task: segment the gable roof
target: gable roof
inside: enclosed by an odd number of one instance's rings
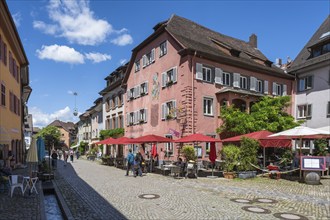
[[[53,126],[62,128],[68,132],[70,132],[70,131],[75,129],[75,127],[73,126],[75,126],[73,122],[63,122],[59,120],[56,120],[54,121],[47,126]]]
[[[211,59],[231,64],[232,65],[243,66],[246,68],[252,68],[270,74],[276,74],[276,76],[288,78],[293,78],[288,74],[287,74],[281,69],[272,64],[263,53],[256,48],[251,43],[221,34],[198,24],[185,18],[173,14],[170,19],[159,23],[155,25],[153,34],[152,34],[140,44],[132,50],[132,54],[130,63],[127,69],[126,75],[124,79],[124,84],[127,80],[134,63],[137,52],[166,30],[181,46],[183,50],[179,51],[180,54],[189,53],[194,54],[195,51],[198,56],[202,56]]]
[[[329,62],[330,57],[330,53],[328,53],[312,58],[310,58],[311,53],[310,53],[309,49],[312,47],[320,44],[330,40],[330,35],[329,35],[322,37],[321,36],[328,32],[330,32],[330,15],[328,15],[328,16],[307,43],[297,56],[293,62],[289,70],[290,72],[293,71],[324,61],[328,60]]]

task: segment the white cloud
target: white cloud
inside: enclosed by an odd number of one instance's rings
[[[34,127],[44,127],[48,125],[52,122],[57,119],[66,122],[74,122],[74,123],[78,120],[77,118],[73,116],[73,111],[72,113],[71,109],[67,106],[63,109],[58,110],[53,113],[47,114],[49,113],[44,113],[42,110],[37,107],[30,107],[29,109],[29,113],[32,114],[33,124]]]
[[[93,11],[90,10],[89,5],[89,1],[85,0],[71,1],[51,0],[48,6],[48,11],[49,17],[54,24],[46,24],[41,21],[34,21],[34,27],[45,32],[46,33],[66,38],[70,43],[77,43],[83,45],[94,45],[98,44],[103,43],[108,35],[114,32],[112,26],[105,20],[96,18]],[[52,28],[49,31],[48,28]]]
[[[84,63],[84,56],[73,48],[72,48],[65,46],[61,46],[56,44],[54,45],[47,46],[43,45],[41,49],[36,51],[39,58],[40,59],[46,59],[53,60],[57,62],[61,62],[73,64],[80,64]]]
[[[127,61],[126,59],[122,59],[118,62],[120,62],[120,65],[124,65]]]
[[[42,21],[33,21],[33,27],[36,29],[40,29],[38,30],[44,31],[44,33],[53,35],[54,34],[55,34],[57,30],[57,26],[55,25],[46,24]]]
[[[119,46],[126,46],[124,45],[132,44],[133,42],[133,41],[132,37],[128,34],[124,34],[120,36],[115,39],[111,40],[112,43]]]
[[[20,26],[20,24],[22,17],[20,12],[18,12],[14,14],[13,13],[12,17],[17,28],[18,27]]]
[[[93,63],[99,63],[107,60],[111,60],[112,56],[111,58],[111,55],[98,53],[86,53],[85,55],[86,59],[92,60]]]

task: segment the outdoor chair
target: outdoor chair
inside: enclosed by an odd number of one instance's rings
[[[23,184],[24,183],[23,180],[23,176],[21,175],[11,175],[10,174],[9,179],[10,192],[11,198],[14,192],[15,188],[20,188],[22,193],[22,195],[24,195]]]

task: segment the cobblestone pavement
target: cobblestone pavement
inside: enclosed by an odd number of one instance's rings
[[[125,171],[114,167],[101,165],[96,161],[76,160],[64,167],[63,162],[59,161],[55,177],[54,184],[60,191],[70,213],[69,219],[312,219],[330,219],[330,179],[321,179],[322,184],[314,186],[281,179],[277,180],[265,178],[257,178],[245,180],[236,179],[228,180],[223,178],[213,179],[208,178],[188,179],[177,179],[157,174],[147,174],[142,177],[125,176]],[[21,197],[18,192],[11,198],[5,193],[0,193],[0,219],[43,219],[42,213],[42,194]]]
[[[190,179],[177,179],[157,174],[147,174],[142,177],[124,176],[125,171],[114,167],[101,165],[97,162],[79,160],[57,171],[63,178],[55,179],[69,204],[75,205],[70,208],[75,218],[87,217],[98,219],[277,219],[278,215],[284,219],[295,219],[299,216],[303,219],[330,219],[330,179],[322,179],[322,185],[309,185],[281,179],[277,180],[265,178],[257,178],[246,180],[228,180],[223,178],[213,179],[206,178]],[[67,190],[60,187],[66,181]]]

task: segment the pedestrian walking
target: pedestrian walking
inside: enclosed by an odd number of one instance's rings
[[[73,163],[73,150],[70,150],[70,162]]]
[[[64,151],[64,165],[66,168],[68,157],[68,151]]]
[[[76,159],[79,159],[80,154],[78,149],[77,151],[76,149]]]
[[[136,177],[138,175],[142,177],[142,172],[141,168],[143,159],[141,154],[142,153],[138,152],[135,157],[134,162],[134,177]]]
[[[55,168],[56,170],[57,164],[58,155],[56,151],[54,150],[52,153],[51,157],[52,159],[52,166],[54,170]]]
[[[126,176],[130,175],[129,174],[129,170],[130,172],[131,168],[134,174],[134,156],[131,149],[129,149],[129,152],[126,158],[127,160],[127,167]]]

